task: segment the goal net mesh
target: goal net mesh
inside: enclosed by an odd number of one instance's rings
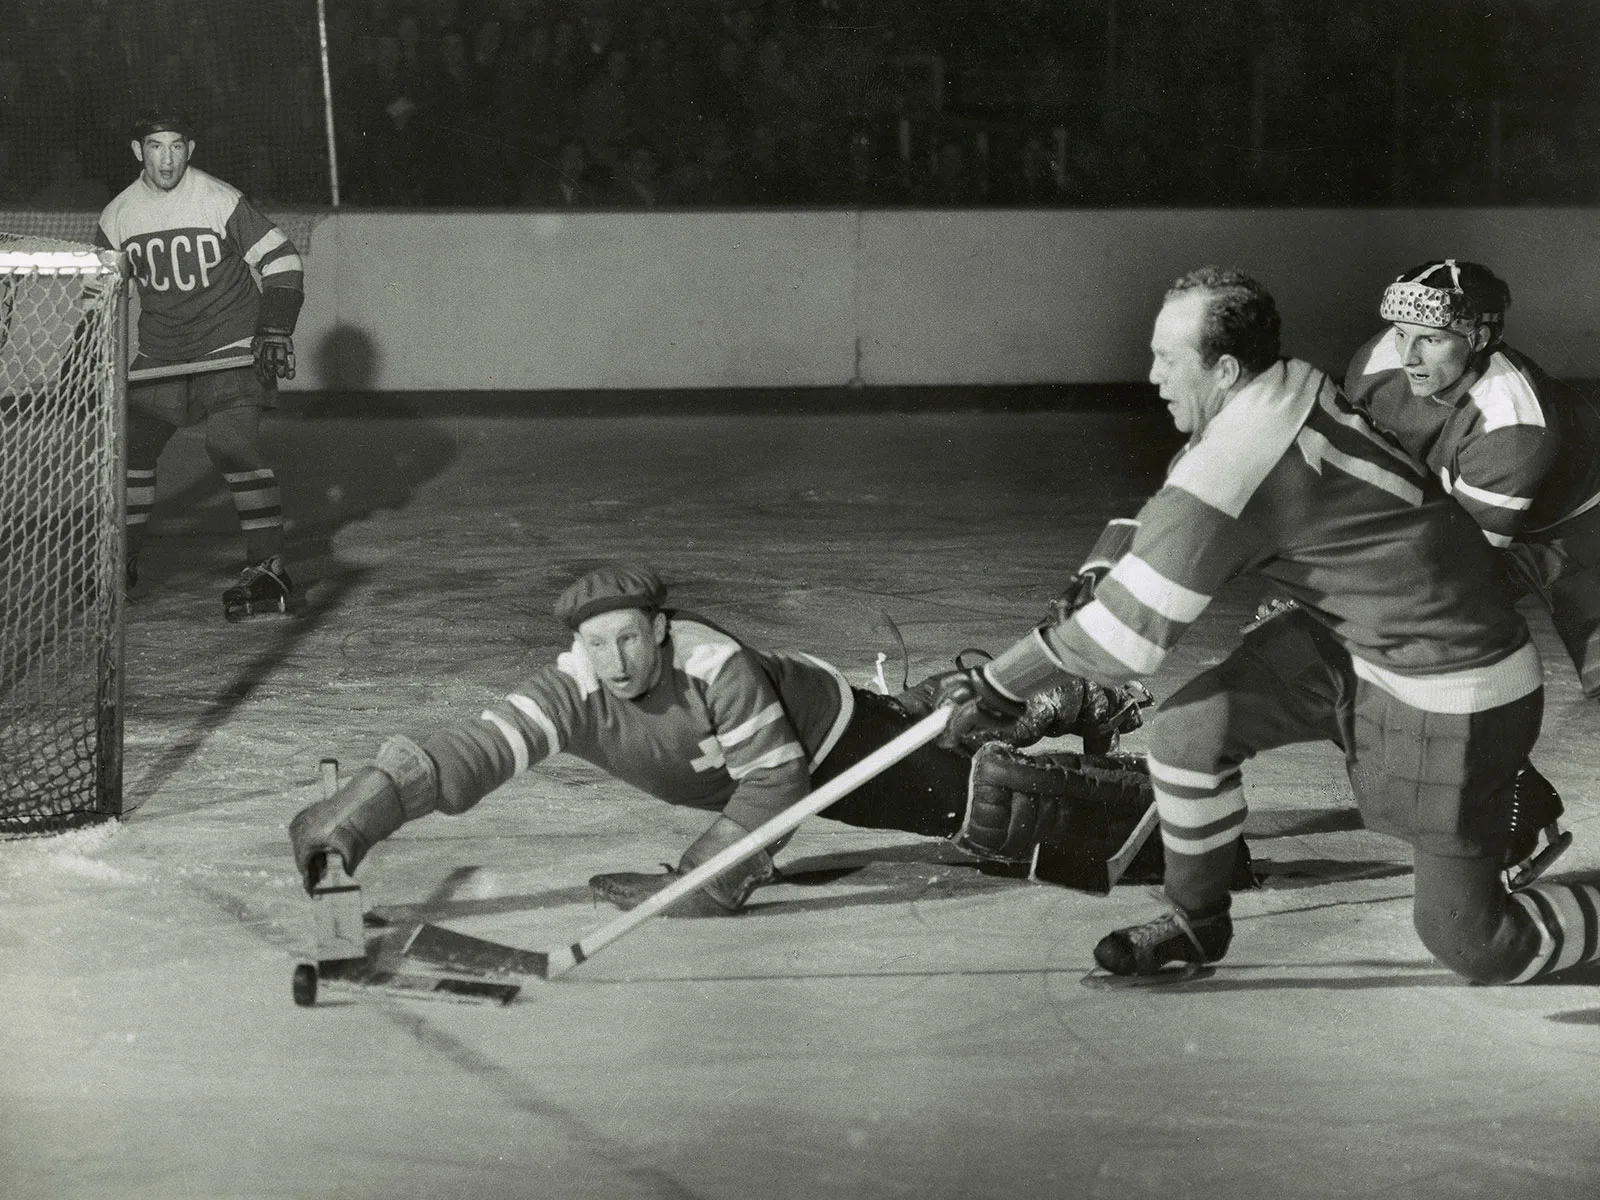
[[[125,286],[121,257],[55,239],[0,233],[0,837],[56,832],[118,815],[124,808],[121,794],[124,498]]]

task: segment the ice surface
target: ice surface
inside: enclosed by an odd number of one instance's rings
[[[286,846],[287,819],[317,794],[320,758],[360,765],[383,737],[474,714],[566,643],[548,604],[574,572],[601,558],[647,557],[674,583],[674,599],[758,641],[821,653],[866,686],[883,651],[891,680],[900,667],[886,615],[906,637],[914,679],[967,645],[998,649],[1030,625],[1109,517],[1132,513],[1174,448],[1162,413],[1077,412],[682,415],[573,419],[283,417],[269,427],[292,521],[291,569],[309,601],[301,618],[225,625],[218,598],[237,568],[231,511],[190,433],[163,460],[162,499],[129,634],[127,790],[141,807],[123,824],[0,846],[0,1195],[33,1198],[788,1198],[1583,1197],[1599,1196],[1600,978],[1516,990],[1468,987],[1432,962],[1412,932],[1405,847],[1359,829],[1331,746],[1266,754],[1247,771],[1252,843],[1268,886],[1237,900],[1234,951],[1211,980],[1165,991],[1105,992],[1080,985],[1099,934],[1157,908],[1142,887],[1099,898],[980,875],[943,845],[811,821],[781,857],[794,881],[764,890],[742,920],[651,922],[559,981],[531,984],[510,1009],[337,999],[308,1010],[290,1004],[290,967],[308,947],[309,915]],[[567,942],[614,916],[587,899],[587,876],[674,860],[702,823],[561,758],[515,781],[467,816],[419,821],[376,850],[360,872],[370,907],[537,949]],[[1545,735],[1534,760],[1564,794],[1577,844],[1557,874],[1595,871],[1600,708],[1583,700],[1545,617],[1531,615],[1551,680]],[[1223,595],[1152,685],[1158,695],[1228,649],[1255,596]]]

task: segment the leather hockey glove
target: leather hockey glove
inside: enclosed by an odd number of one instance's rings
[[[1061,624],[1093,600],[1098,586],[1117,564],[1130,550],[1139,529],[1139,521],[1131,519],[1117,518],[1108,522],[1085,561],[1060,595],[1049,602],[1046,621],[1051,625]]]
[[[1097,586],[1109,570],[1084,570],[1073,576],[1064,590],[1049,602],[1047,609],[1046,623],[1052,626],[1064,623],[1075,613],[1093,600]]]
[[[954,707],[950,719],[939,739],[939,745],[948,749],[961,748],[986,734],[1004,736],[1026,712],[1025,703],[1002,692],[992,683],[982,665],[943,672],[923,681],[914,691],[931,695],[931,709],[946,704]]]
[[[677,867],[663,862],[661,873],[623,872],[596,875],[588,881],[595,897],[627,912],[743,837],[749,832],[732,819],[721,816],[685,851]],[[704,918],[738,915],[755,888],[777,877],[770,854],[762,851],[718,874],[700,888],[674,902],[661,915],[668,917]]]
[[[278,379],[293,379],[296,373],[295,356],[292,336],[286,331],[262,328],[257,330],[251,344],[251,352],[254,358],[256,375],[264,387],[273,387]]]
[[[370,849],[401,826],[406,818],[398,789],[389,774],[376,767],[367,767],[358,772],[332,796],[302,809],[290,822],[289,833],[291,845],[304,888],[309,894],[323,875],[327,854],[334,853],[342,859],[346,872],[352,874]]]

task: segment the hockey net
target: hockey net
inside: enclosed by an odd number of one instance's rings
[[[0,838],[57,832],[121,814],[122,711],[126,270],[123,258],[82,244],[0,232]]]

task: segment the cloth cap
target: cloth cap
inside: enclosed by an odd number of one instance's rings
[[[132,129],[132,139],[141,143],[152,134],[160,132],[175,132],[180,134],[187,140],[193,140],[193,127],[185,117],[171,109],[160,108],[151,110],[141,115],[134,123]]]
[[[574,631],[588,618],[603,612],[631,608],[653,613],[661,607],[667,595],[666,586],[654,570],[645,566],[618,564],[596,568],[577,579],[562,592],[554,607],[554,616]]]
[[[1386,321],[1411,323],[1468,334],[1478,325],[1488,325],[1496,335],[1504,324],[1505,312],[1510,303],[1509,288],[1485,266],[1471,262],[1447,259],[1434,261],[1409,269],[1386,288],[1380,307],[1380,317]]]

